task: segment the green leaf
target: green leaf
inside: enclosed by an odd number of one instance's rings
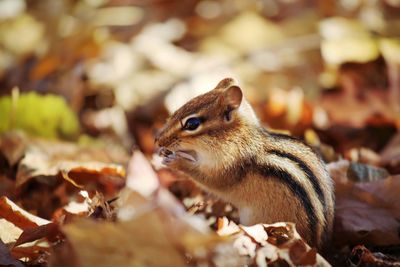
[[[20,129],[25,131],[30,134],[50,138],[63,138],[70,139],[77,136],[79,129],[79,123],[76,115],[70,108],[62,97],[54,95],[39,95],[34,92],[28,92],[30,93],[23,94],[13,102],[10,96],[0,97],[0,133],[15,129]]]

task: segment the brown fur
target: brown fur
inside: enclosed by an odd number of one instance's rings
[[[157,138],[159,146],[172,151],[184,151],[196,155],[196,162],[178,157],[167,163],[171,168],[181,171],[193,178],[200,186],[238,207],[242,224],[266,223],[282,221],[296,222],[298,232],[312,245],[320,248],[330,234],[333,222],[333,209],[334,205],[332,181],[326,171],[324,164],[310,148],[298,140],[288,137],[272,134],[263,129],[256,118],[253,111],[236,87],[233,79],[223,79],[215,89],[191,100],[173,114]],[[191,115],[205,119],[198,130],[192,132],[183,129],[184,119]],[[316,181],[312,182],[314,176]]]

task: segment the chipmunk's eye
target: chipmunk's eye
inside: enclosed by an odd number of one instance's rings
[[[193,117],[188,119],[187,119],[184,126],[183,127],[184,130],[194,131],[195,130],[199,127],[202,122],[202,119],[198,117]]]

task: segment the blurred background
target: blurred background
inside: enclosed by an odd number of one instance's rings
[[[58,1],[0,0],[0,133],[19,128],[33,135],[91,143],[99,136],[126,151],[136,146],[149,155],[154,151],[154,133],[171,113],[191,98],[212,88],[224,77],[235,77],[265,125],[306,139],[309,143],[320,146],[321,142],[329,144],[325,151],[328,159],[335,151],[351,157],[352,149],[363,147],[376,152],[380,152],[400,126],[400,0],[344,0],[336,1],[280,0],[250,1],[173,0],[62,0]]]

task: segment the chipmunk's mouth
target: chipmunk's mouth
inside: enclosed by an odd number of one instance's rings
[[[179,150],[173,151],[168,149],[164,147],[161,147],[158,152],[158,153],[163,159],[162,163],[166,165],[167,165],[179,158],[182,159],[192,162],[196,162],[197,160],[197,156],[195,151],[191,150]]]

